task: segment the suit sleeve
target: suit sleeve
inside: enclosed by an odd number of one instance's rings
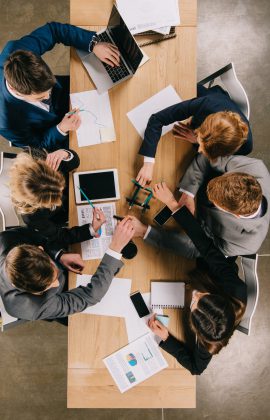
[[[168,340],[160,342],[160,347],[175,357],[178,362],[184,367],[191,372],[192,375],[200,375],[206,368],[211,360],[212,356],[207,350],[200,346],[196,344],[195,349],[191,350],[182,342],[171,335],[169,335]]]
[[[181,209],[173,214],[174,219],[178,222],[200,252],[208,266],[211,277],[220,288],[223,289],[226,294],[240,300],[245,304],[247,300],[247,291],[246,284],[238,277],[237,270],[237,265],[228,261],[224,255],[214,245],[212,239],[207,236],[198,222],[185,206],[181,208]]]
[[[28,50],[40,56],[49,51],[57,44],[61,43],[67,46],[71,46],[88,52],[90,42],[95,32],[85,30],[69,24],[64,24],[56,22],[50,22],[41,27],[38,28],[28,35],[23,37],[18,40],[10,41],[6,46],[3,53],[8,55],[17,50]]]
[[[189,192],[195,196],[197,193],[200,187],[203,183],[205,179],[207,179],[209,173],[211,169],[211,166],[207,158],[201,153],[197,153],[193,160],[187,169],[182,179],[179,184],[179,189]]]
[[[109,288],[110,285],[113,278],[124,264],[119,260],[114,258],[107,254],[105,254],[96,272],[92,277],[91,282],[86,286],[80,286],[65,292],[54,295],[49,299],[45,301],[43,306],[39,307],[37,311],[34,315],[34,319],[50,319],[64,317],[82,311],[88,307],[97,304],[104,296]]]
[[[197,113],[199,109],[205,101],[205,98],[196,98],[184,101],[175,105],[173,105],[157,113],[151,115],[146,128],[144,135],[144,139],[139,151],[139,154],[149,157],[155,157],[156,152],[159,140],[161,136],[162,127],[170,124],[175,122],[184,120]]]

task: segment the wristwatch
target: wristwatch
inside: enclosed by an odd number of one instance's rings
[[[93,35],[93,36],[90,42],[89,47],[89,52],[93,52],[93,50],[95,46],[99,41],[99,39],[97,35]]]

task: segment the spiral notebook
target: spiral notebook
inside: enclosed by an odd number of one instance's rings
[[[162,308],[184,308],[185,292],[185,282],[159,282],[151,281],[151,306],[154,310]]]

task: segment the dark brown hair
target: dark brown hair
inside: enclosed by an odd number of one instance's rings
[[[241,146],[246,141],[248,134],[248,126],[241,118],[239,114],[228,111],[222,111],[224,112],[219,112],[209,115],[195,132],[200,135],[202,153],[211,161],[213,161],[220,157],[233,155]]]
[[[207,190],[207,194],[210,201],[233,214],[245,216],[251,215],[257,211],[262,200],[262,188],[256,178],[248,174],[239,172],[234,172],[230,173],[227,173],[213,179],[208,183]]]
[[[39,293],[44,291],[47,287],[51,285],[54,279],[54,269],[51,261],[49,257],[46,253],[36,246],[26,244],[22,244],[13,248],[7,255],[5,263],[6,272],[10,281],[18,288],[26,291],[30,293]]]
[[[18,50],[10,55],[6,61],[4,67],[4,76],[11,87],[21,94],[26,95],[42,93],[47,91],[55,85],[56,79],[48,66],[41,57],[30,51]]]
[[[236,327],[240,322],[244,314],[246,306],[244,303],[239,300],[227,295],[217,287],[206,273],[196,269],[189,274],[191,287],[197,289],[201,292],[208,292],[209,294],[205,295],[200,298],[196,310],[190,311],[189,320],[191,330],[196,334],[197,340],[210,354],[217,354],[223,347],[227,345]]]

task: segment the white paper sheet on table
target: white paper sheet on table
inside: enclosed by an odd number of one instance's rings
[[[166,26],[175,26],[180,24],[180,18],[178,0],[135,0],[137,1],[129,0],[117,0],[117,6],[120,13],[132,34],[134,34]]]
[[[132,110],[127,113],[127,116],[139,134],[142,139],[149,119],[152,114],[160,111],[172,105],[174,105],[182,101],[182,100],[173,87],[170,85],[142,103]],[[166,134],[172,129],[174,124],[171,124],[162,128],[162,135]]]
[[[106,219],[106,223],[102,225],[101,230],[101,236],[98,238],[92,238],[91,240],[85,241],[81,243],[82,256],[83,260],[87,260],[98,259],[102,258],[104,254],[110,245],[112,236],[116,225],[116,221],[113,217],[116,213],[115,203],[98,203],[98,207],[104,212]],[[77,206],[78,220],[80,226],[88,223],[92,223],[93,215],[93,209],[88,205],[83,205],[81,206]]]
[[[108,91],[100,94],[95,90],[94,90],[70,94],[70,97],[72,108],[78,108],[82,110],[79,114],[81,118],[81,124],[77,131],[78,146],[80,147],[115,141],[116,139]]]
[[[125,316],[125,303],[129,298],[131,287],[131,279],[117,278],[113,278],[112,282],[106,294],[100,302],[93,306],[86,308],[83,313],[108,316],[123,317]],[[91,281],[92,275],[77,275],[76,287],[81,286],[85,286]]]

